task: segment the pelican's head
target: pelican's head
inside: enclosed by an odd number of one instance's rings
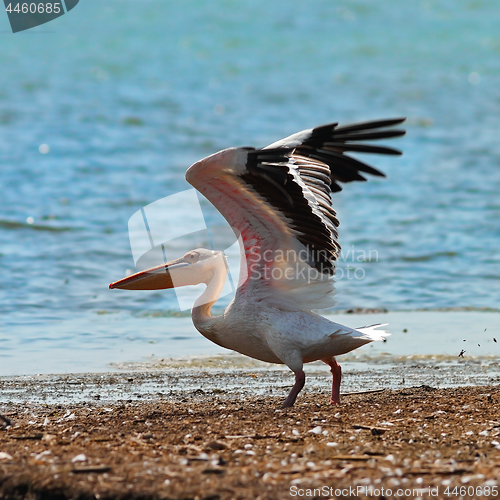
[[[196,285],[202,283],[208,283],[213,277],[215,272],[222,269],[226,272],[226,264],[223,252],[219,251],[214,251],[202,248],[199,248],[188,252],[180,258],[170,262],[139,272],[108,285],[110,289],[147,290],[168,289],[181,286]]]

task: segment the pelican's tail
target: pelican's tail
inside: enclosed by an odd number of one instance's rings
[[[364,335],[370,339],[370,341],[382,341],[386,339],[386,338],[392,334],[384,330],[376,330],[380,327],[386,326],[389,324],[374,324],[374,325],[357,328],[356,330]]]

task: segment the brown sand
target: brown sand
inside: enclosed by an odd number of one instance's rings
[[[344,396],[341,406],[327,406],[327,393],[302,395],[293,409],[278,410],[283,398],[251,396],[232,398],[217,394],[190,395],[189,400],[103,403],[97,401],[67,405],[11,404],[4,412],[13,425],[0,431],[0,499],[82,499],[181,498],[185,499],[326,498],[497,498],[500,485],[500,386],[435,389],[423,387]]]

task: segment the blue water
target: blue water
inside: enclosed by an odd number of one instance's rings
[[[82,0],[73,11],[46,25],[13,36],[5,12],[0,17],[0,374],[31,372],[27,353],[33,353],[49,371],[96,369],[93,359],[115,361],[122,351],[129,360],[153,353],[162,329],[159,316],[176,314],[177,302],[174,292],[131,293],[108,290],[108,284],[135,269],[127,234],[127,220],[143,206],[189,187],[184,180],[185,169],[198,159],[232,145],[263,146],[295,131],[331,121],[349,122],[384,117],[407,116],[407,136],[390,144],[405,150],[402,158],[367,157],[389,177],[348,186],[334,198],[341,222],[340,240],[344,250],[338,279],[338,308],[383,307],[392,310],[451,308],[499,308],[500,289],[500,9],[496,1],[469,0],[400,2],[393,0],[344,2],[224,1],[178,3],[155,0],[138,2]],[[208,349],[182,317],[178,333],[170,321],[158,356]],[[181,206],[168,216],[182,221],[190,207]],[[346,279],[348,269],[359,273]]]

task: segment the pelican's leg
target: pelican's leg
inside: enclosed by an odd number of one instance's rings
[[[302,369],[295,372],[295,383],[288,396],[284,402],[282,407],[284,408],[293,406],[298,395],[304,386],[305,382],[305,374]]]
[[[332,386],[332,392],[330,402],[330,404],[340,404],[340,387],[342,375],[341,366],[336,362],[335,356],[331,358],[322,361],[330,366],[330,370],[332,374],[333,379]]]

